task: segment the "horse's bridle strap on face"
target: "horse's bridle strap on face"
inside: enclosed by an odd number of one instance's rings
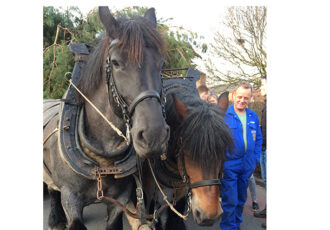
[[[162,108],[162,112],[164,117],[165,117],[165,108],[166,98],[165,94],[163,90],[163,83],[161,86],[161,91],[160,93],[154,90],[147,90],[142,92],[134,99],[130,105],[127,104],[127,103],[121,95],[118,90],[114,79],[111,66],[110,53],[111,48],[115,46],[118,42],[120,40],[116,39],[110,43],[110,45],[108,51],[108,55],[106,59],[106,66],[105,70],[106,74],[106,80],[108,88],[109,100],[110,102],[111,100],[111,96],[113,99],[121,109],[122,114],[118,114],[119,112],[116,114],[119,116],[123,116],[124,119],[126,124],[131,125],[131,118],[134,112],[135,107],[142,101],[147,98],[153,97],[157,98]],[[117,110],[115,108],[115,114]]]
[[[191,189],[199,187],[207,186],[216,185],[220,185],[220,179],[211,179],[209,180],[204,180],[196,182],[191,184],[190,187]]]
[[[139,103],[143,100],[147,98],[153,97],[157,98],[160,103],[161,103],[161,101],[159,93],[156,91],[149,90],[147,91],[141,92],[132,102],[128,109],[129,113],[129,117],[131,117],[134,110],[138,103]]]

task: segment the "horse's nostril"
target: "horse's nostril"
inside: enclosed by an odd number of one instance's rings
[[[144,146],[147,142],[148,139],[146,138],[145,133],[144,131],[139,131],[137,135],[137,140],[138,140],[140,144]]]
[[[139,140],[143,140],[144,139],[143,136],[143,131],[140,131],[137,136],[137,137]]]
[[[201,214],[200,211],[196,210],[195,213],[196,218],[199,219],[201,218]]]

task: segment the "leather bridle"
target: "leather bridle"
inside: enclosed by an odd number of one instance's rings
[[[161,105],[164,118],[165,118],[165,110],[166,96],[164,91],[162,81],[161,84],[161,91],[160,93],[154,90],[147,90],[142,92],[134,99],[129,106],[124,99],[118,91],[112,72],[110,60],[110,49],[120,40],[116,39],[111,42],[109,48],[108,55],[106,59],[106,80],[108,88],[109,101],[113,101],[117,103],[117,107],[121,107],[121,111],[119,111],[115,108],[113,108],[115,113],[119,116],[122,116],[127,126],[127,127],[131,128],[131,118],[133,115],[136,106],[142,101],[147,98],[156,98]]]

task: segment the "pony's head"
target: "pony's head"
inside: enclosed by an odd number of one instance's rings
[[[204,102],[198,98],[194,102],[190,101],[186,106],[185,103],[174,97],[175,108],[179,122],[177,127],[171,137],[177,138],[180,142],[177,144],[178,158],[178,166],[180,173],[183,178],[188,180],[188,185],[191,190],[191,206],[194,219],[197,224],[202,225],[212,225],[220,218],[223,211],[219,202],[220,192],[219,183],[220,185],[219,175],[221,171],[226,152],[232,145],[232,139],[228,128],[223,119],[223,113],[214,105]]]
[[[166,47],[164,42],[156,27],[157,23],[154,9],[152,8],[147,11],[143,17],[135,17],[130,19],[124,18],[115,19],[112,15],[107,7],[99,7],[99,17],[105,29],[105,38],[98,44],[93,52],[89,55],[83,75],[84,81],[80,84],[80,88],[96,102],[102,106],[102,103],[108,107],[103,110],[112,112],[117,118],[111,117],[112,120],[121,120],[121,129],[125,131],[125,124],[129,125],[135,150],[140,157],[148,157],[158,155],[166,151],[166,147],[169,136],[169,128],[165,121],[163,114],[164,96],[162,91],[161,70],[164,63],[163,53]]]

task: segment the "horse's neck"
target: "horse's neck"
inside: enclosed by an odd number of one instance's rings
[[[87,138],[98,148],[106,152],[112,152],[116,150],[119,145],[123,142],[123,138],[119,136],[107,122],[90,104],[86,103],[85,106],[85,130]],[[123,120],[116,116],[110,106],[107,98],[102,98],[105,100],[97,100],[99,101],[96,106],[102,113],[115,127],[119,129],[124,133],[125,127]]]

